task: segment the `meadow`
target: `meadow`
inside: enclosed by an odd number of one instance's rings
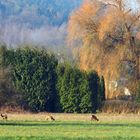
[[[116,114],[97,114],[97,118],[98,117],[100,121],[99,122],[91,121],[90,122],[90,118],[91,114],[52,114],[56,121],[47,120],[47,113],[41,113],[37,114],[27,113],[23,114],[19,113],[20,114],[8,114],[8,121],[0,119],[0,140],[93,140],[140,140],[140,115],[136,115],[130,114],[129,115],[123,114],[120,115]]]

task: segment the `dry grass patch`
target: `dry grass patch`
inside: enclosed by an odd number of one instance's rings
[[[108,100],[106,101],[105,101],[103,106],[101,110],[102,112],[107,113],[116,113],[121,114],[121,113],[125,114],[129,113],[136,114],[140,114],[140,104],[134,103],[136,102],[121,100]]]
[[[103,113],[99,113],[95,115],[99,118],[99,122],[124,122],[122,121],[128,122],[126,121],[130,122],[139,121],[140,123],[140,115],[134,114],[111,114]],[[50,121],[52,120],[47,120],[48,114],[49,113],[36,113],[38,114],[29,113],[25,112],[27,113],[22,114],[24,113],[14,113],[8,114],[8,120],[21,121]],[[51,114],[55,119],[57,121],[84,121],[88,122],[89,121],[90,123],[91,115],[92,114],[75,114],[59,113],[51,113]],[[2,118],[1,119],[2,121]]]

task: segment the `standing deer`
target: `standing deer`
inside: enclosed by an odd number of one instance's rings
[[[99,119],[94,115],[91,116],[91,121],[96,120],[94,121],[99,121]]]

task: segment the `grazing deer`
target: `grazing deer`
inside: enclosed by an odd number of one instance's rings
[[[52,115],[48,114],[47,121],[49,119],[53,121],[55,121],[54,117]]]
[[[1,114],[1,118],[2,116],[3,120],[7,120],[8,118],[9,117],[5,114]]]
[[[99,119],[94,115],[91,116],[91,121],[96,120],[94,121],[99,121]]]

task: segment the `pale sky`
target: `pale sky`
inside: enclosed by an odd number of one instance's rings
[[[139,9],[138,8],[137,0],[129,0],[130,4],[131,2],[131,7],[135,10]]]
[[[137,6],[137,1],[135,0],[130,0],[132,6],[135,7]]]

